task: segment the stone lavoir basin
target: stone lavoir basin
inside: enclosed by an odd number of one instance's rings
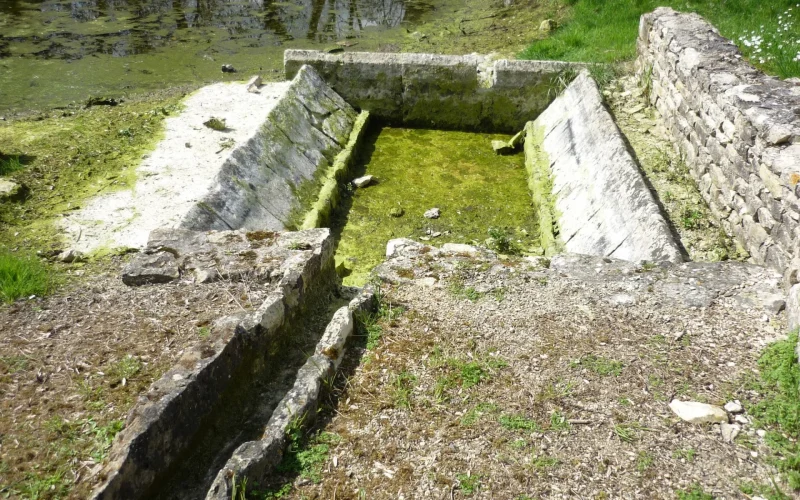
[[[261,86],[254,94],[242,85],[221,85],[189,97],[182,115],[168,120],[165,138],[140,167],[140,180],[132,192],[102,196],[65,220],[64,227],[79,249],[92,252],[109,245],[145,248],[130,262],[123,279],[137,285],[175,281],[248,280],[267,288],[270,296],[259,308],[212,321],[208,339],[194,347],[139,400],[112,449],[93,498],[234,498],[244,479],[257,483],[274,471],[288,443],[287,431],[311,423],[325,384],[337,370],[358,318],[375,307],[371,284],[355,290],[339,284],[364,285],[384,258],[487,255],[468,244],[486,246],[495,254],[515,253],[551,256],[564,253],[596,257],[578,273],[590,281],[601,266],[614,262],[659,264],[691,275],[716,269],[700,263],[682,264],[686,257],[586,67],[574,63],[495,60],[489,57],[287,51],[285,57],[286,82]],[[764,131],[774,143],[762,155],[777,166],[793,151],[784,138],[797,130],[792,123]],[[693,164],[703,191],[721,201],[726,191],[722,171],[709,175]],[[682,43],[697,43],[673,11],[660,10],[649,21],[680,32]],[[777,300],[783,306],[775,271],[747,267]],[[653,97],[670,91],[655,60]],[[764,85],[771,98],[795,99],[788,89]],[[212,116],[223,119],[229,128],[211,131],[201,124]],[[770,188],[787,200],[790,192],[779,189],[784,178],[772,173]],[[414,270],[396,266],[398,278],[415,279]],[[718,295],[695,293],[702,307]],[[643,31],[640,48],[658,44]],[[697,63],[698,51],[692,47],[688,63]],[[246,123],[233,109],[248,109]],[[680,76],[696,71],[677,64]],[[754,218],[746,215],[743,224],[751,229]],[[674,117],[676,134],[685,120]],[[368,183],[353,182],[372,175]]]

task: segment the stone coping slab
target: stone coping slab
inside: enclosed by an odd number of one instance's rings
[[[605,107],[598,86],[584,70],[549,107],[533,122],[527,125],[526,163],[545,163],[549,168],[561,242],[566,252],[612,257],[632,261],[683,262],[682,253],[671,231],[612,117]]]
[[[287,50],[284,55],[285,76],[292,79],[303,65],[312,66],[335,91],[356,108],[369,111],[375,118],[396,125],[429,128],[516,133],[525,123],[540,113],[556,95],[559,79],[573,74],[585,64],[554,61],[519,61],[497,60],[481,55],[454,56],[430,54],[349,52],[338,54],[306,50]]]

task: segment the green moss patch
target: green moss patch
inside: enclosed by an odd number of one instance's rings
[[[30,195],[24,203],[0,203],[0,247],[21,247],[33,250],[59,249],[62,245],[55,223],[63,216],[81,207],[87,200],[105,192],[132,187],[136,178],[135,172],[144,154],[152,150],[162,135],[164,118],[178,111],[178,98],[163,101],[147,102],[114,106],[95,106],[67,116],[57,115],[35,119],[14,121],[0,125],[3,165],[19,164],[19,168],[8,168],[10,178],[29,186]]]
[[[354,191],[348,187],[343,188],[341,204],[333,218],[333,229],[339,240],[336,258],[337,266],[347,267],[351,273],[345,280],[345,284],[364,284],[372,268],[383,261],[387,240],[405,237],[429,242],[438,246],[448,242],[459,243],[483,244],[500,233],[505,234],[513,247],[523,252],[538,249],[538,218],[529,193],[523,155],[499,156],[492,151],[491,140],[509,140],[510,136],[386,127],[369,131],[356,163],[355,175],[369,174],[376,177],[378,183]],[[440,208],[441,216],[437,219],[427,219],[422,214],[434,207]]]

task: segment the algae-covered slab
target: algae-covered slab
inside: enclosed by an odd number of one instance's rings
[[[529,127],[530,134],[526,141],[526,152],[539,155],[531,163],[547,162],[551,171],[552,189],[561,239],[567,252],[614,257],[631,261],[664,261],[679,262],[683,260],[680,249],[611,116],[605,108],[597,85],[587,72],[582,72],[567,88]]]

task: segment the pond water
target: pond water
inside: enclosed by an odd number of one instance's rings
[[[490,145],[493,139],[509,140],[510,136],[449,131],[393,128],[388,127],[372,129],[361,148],[357,171],[358,175],[370,174],[376,177],[378,183],[352,191],[345,198],[332,223],[334,233],[339,239],[336,256],[337,266],[343,263],[350,274],[343,279],[346,285],[363,285],[367,280],[371,269],[383,261],[387,240],[405,237],[439,246],[445,243],[485,243],[491,235],[507,239],[512,251],[538,251],[538,221],[529,190],[523,155],[497,156]],[[422,214],[433,207],[440,208],[439,219],[427,219]]]
[[[288,48],[328,48],[344,46],[367,50],[385,48],[406,35],[406,28],[433,9],[428,0],[18,0],[0,0],[0,112],[62,106],[72,101],[80,102],[99,95],[147,91],[183,84],[197,85],[213,80],[247,79],[252,74],[261,73],[268,79],[281,79],[283,51]],[[221,64],[231,64],[239,71],[235,74],[221,74]]]

